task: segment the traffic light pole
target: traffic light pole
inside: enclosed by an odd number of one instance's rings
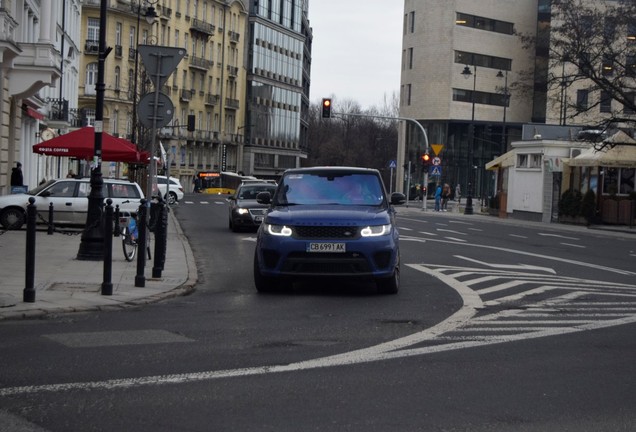
[[[407,122],[411,122],[417,126],[422,133],[424,138],[425,146],[425,152],[429,152],[429,144],[427,135],[425,130],[421,124],[416,120],[412,118],[398,117],[381,116],[364,114],[342,113],[330,112],[331,117],[339,116],[341,117],[348,116],[370,118],[376,119],[395,120],[399,120]],[[401,164],[399,156],[399,148],[396,160],[399,166]],[[426,180],[428,177],[428,172],[425,175]],[[331,102],[330,100],[329,108],[331,108]],[[426,208],[426,204],[424,202],[424,209]],[[426,202],[426,199],[423,200]]]

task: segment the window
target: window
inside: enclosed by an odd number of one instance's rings
[[[635,113],[634,108],[634,103],[636,99],[635,96],[636,94],[632,92],[627,94],[626,97],[631,103],[626,105],[624,103],[623,108],[623,113],[626,114],[633,114]]]
[[[589,91],[585,89],[581,90],[577,90],[577,109],[581,111],[589,109],[588,108],[588,99]]]
[[[542,165],[542,153],[532,153],[530,154],[517,154],[517,163],[516,167],[521,168],[540,169]]]
[[[114,82],[115,90],[120,90],[120,79],[121,81],[120,74],[121,74],[119,66],[116,66],[114,72]]]
[[[88,18],[87,35],[87,39],[91,41],[98,41],[99,39],[99,19],[97,18]]]
[[[628,54],[626,57],[625,71],[625,75],[628,76],[632,77],[636,77],[636,54]]]
[[[85,92],[86,95],[93,95],[96,93],[95,88],[97,77],[98,67],[97,63],[91,63],[87,65],[86,69]]]
[[[514,31],[514,24],[512,23],[481,17],[457,12],[456,17],[456,25],[474,28],[476,29],[512,35]]]
[[[415,19],[415,12],[413,11],[409,13],[409,31],[410,33],[414,33]]]
[[[600,112],[603,113],[610,113],[611,111],[611,101],[612,103],[611,97],[609,93],[605,91],[601,91],[600,94]]]
[[[413,48],[409,48],[408,51],[408,69],[413,69]]]
[[[616,194],[623,195],[628,195],[634,191],[635,169],[633,168],[615,168],[603,167],[603,171],[604,175],[603,180],[603,194],[608,195],[612,195]]]
[[[62,181],[57,183],[56,183],[49,188],[47,192],[50,192],[50,196],[59,197],[73,197],[75,189],[76,182],[70,182]]]
[[[526,154],[518,154],[517,157],[517,167],[520,168],[526,168],[528,164],[528,155]]]
[[[511,59],[467,52],[461,51],[455,51],[455,64],[472,65],[500,70],[511,71]]]
[[[115,45],[120,46],[122,45],[122,23],[118,22],[116,23],[115,40]]]
[[[609,76],[613,75],[614,71],[614,60],[611,55],[605,54],[603,56],[601,72],[603,76]]]

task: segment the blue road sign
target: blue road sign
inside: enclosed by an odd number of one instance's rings
[[[395,169],[397,165],[396,166],[396,162],[395,160],[391,160],[389,163],[389,168],[394,169]]]
[[[441,166],[433,166],[429,167],[429,175],[432,176],[441,176],[442,174],[442,170]]]

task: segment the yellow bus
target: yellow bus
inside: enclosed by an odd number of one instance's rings
[[[210,194],[234,194],[237,188],[242,182],[244,180],[253,180],[257,178],[250,176],[245,176],[230,172],[207,171],[209,172],[200,172],[196,175],[199,181],[199,192]]]

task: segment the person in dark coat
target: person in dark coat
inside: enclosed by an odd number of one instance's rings
[[[12,168],[11,181],[11,186],[23,186],[23,175],[21,167],[22,167],[21,163],[19,162],[18,161],[16,167]]]

